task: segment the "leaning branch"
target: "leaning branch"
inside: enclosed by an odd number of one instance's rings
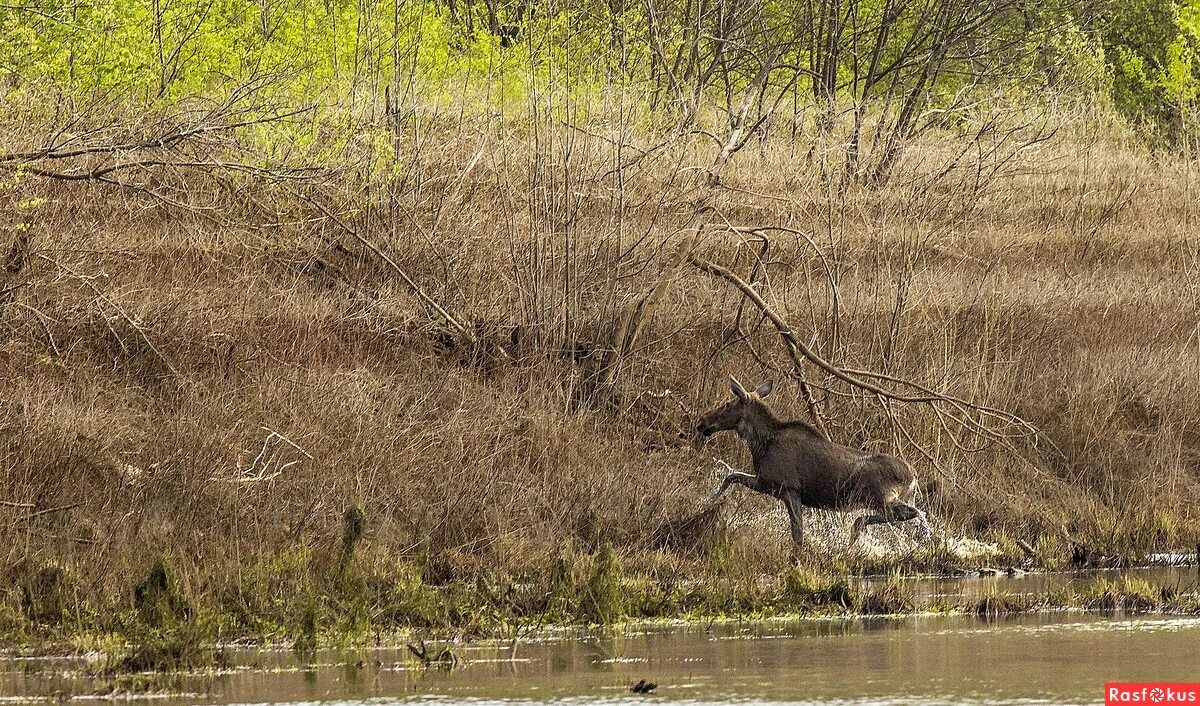
[[[799,369],[803,360],[813,364],[834,378],[854,388],[894,401],[907,403],[944,404],[964,415],[965,419],[957,419],[960,424],[988,437],[1000,438],[1004,436],[969,418],[970,411],[1019,427],[1027,434],[1037,434],[1037,429],[1031,423],[1010,412],[977,404],[955,396],[938,392],[914,382],[889,375],[842,368],[825,359],[796,336],[786,322],[761,296],[753,287],[730,270],[691,253],[688,262],[700,271],[723,280],[735,287],[771,322],[786,345],[794,365]],[[884,380],[915,390],[922,394],[907,394],[887,389],[866,379],[867,377]]]

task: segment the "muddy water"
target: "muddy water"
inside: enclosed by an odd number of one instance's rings
[[[454,648],[461,665],[449,670],[416,667],[404,648],[321,652],[307,659],[285,650],[229,650],[234,667],[215,675],[168,677],[159,687],[171,692],[168,703],[244,703],[441,704],[466,700],[478,704],[565,701],[580,704],[625,702],[868,704],[1035,703],[1099,703],[1104,681],[1200,681],[1200,617],[1166,616],[1112,617],[1063,612],[1026,615],[990,621],[968,616],[929,615],[898,618],[804,620],[800,619],[645,627],[605,632],[561,631],[511,645],[494,643]],[[97,683],[80,660],[28,660],[0,658],[0,700],[58,699],[95,690]],[[630,694],[629,687],[643,678],[659,685],[651,697]],[[983,580],[952,582],[953,590],[987,590]],[[1055,577],[993,580],[1044,582]],[[1197,574],[1177,570],[1181,582]]]

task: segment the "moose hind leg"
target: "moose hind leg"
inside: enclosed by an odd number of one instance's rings
[[[794,550],[798,550],[803,544],[803,511],[804,509],[798,494],[793,491],[785,491],[782,496],[783,501],[787,510],[789,516],[791,536]]]
[[[883,511],[879,514],[861,516],[855,521],[851,535],[851,543],[856,543],[865,526],[877,524],[892,524],[924,517],[923,513],[912,506],[900,501],[893,501],[884,507]]]
[[[932,537],[932,531],[927,517],[924,512],[909,504],[901,501],[895,501],[889,505],[887,514],[891,516],[891,520],[882,520],[893,524],[917,519],[917,539],[921,542],[928,542]]]

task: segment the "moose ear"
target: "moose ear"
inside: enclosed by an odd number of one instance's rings
[[[760,398],[765,398],[773,391],[774,383],[772,379],[768,378],[756,389],[755,394]]]
[[[730,386],[733,393],[739,400],[746,401],[748,398],[748,394],[742,385],[732,376],[730,376]]]

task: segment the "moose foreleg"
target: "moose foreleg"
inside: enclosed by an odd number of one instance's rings
[[[850,544],[853,545],[857,543],[860,537],[862,531],[868,524],[876,524],[888,521],[880,515],[864,515],[858,517],[853,524],[850,536]]]
[[[856,542],[861,532],[866,526],[876,524],[891,524],[919,518],[923,532],[923,541],[931,536],[927,520],[923,512],[912,506],[900,501],[895,501],[886,506],[881,514],[861,516],[854,523],[851,535],[851,543]]]
[[[733,485],[737,484],[742,485],[756,492],[764,493],[768,492],[760,485],[758,477],[752,474],[740,472],[735,472],[726,476],[719,488],[715,493],[708,498],[705,504],[713,504]]]

